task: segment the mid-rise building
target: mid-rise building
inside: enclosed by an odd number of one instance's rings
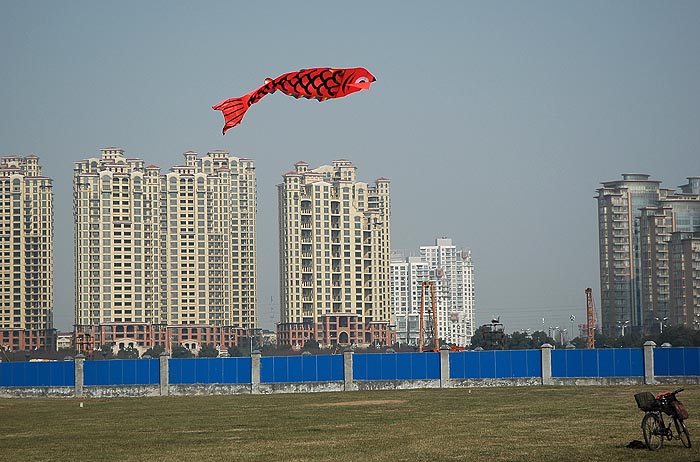
[[[425,311],[432,310],[432,294],[427,293],[429,289],[422,283],[432,282],[435,298],[435,308],[438,338],[447,343],[462,347],[468,347],[474,332],[474,271],[471,253],[468,249],[460,249],[452,243],[452,239],[439,238],[434,245],[420,247],[420,256],[412,256],[392,259],[392,304],[398,341],[417,346],[419,334],[421,303]],[[424,325],[428,315],[424,312]]]
[[[44,349],[56,349],[56,332],[53,327],[54,281],[53,275],[54,255],[53,190],[52,179],[42,175],[42,169],[37,156],[0,156],[0,348],[15,350]]]
[[[324,346],[359,344],[388,344],[394,342],[390,327],[390,200],[389,179],[380,178],[372,185],[357,180],[357,168],[349,160],[335,160],[332,164],[310,169],[306,162],[296,162],[294,170],[284,174],[278,189],[280,232],[280,322],[278,326],[278,343],[299,347],[309,340],[317,341]]]
[[[688,311],[700,310],[698,306],[689,309],[678,305],[680,297],[673,295],[671,269],[679,267],[674,259],[682,254],[671,252],[669,246],[673,235],[678,232],[686,233],[678,236],[679,243],[682,237],[700,229],[700,178],[689,177],[689,183],[680,187],[680,191],[660,188],[660,181],[649,180],[649,175],[624,174],[621,181],[605,182],[598,191],[599,241],[601,289],[601,308],[603,332],[609,335],[620,335],[622,326],[630,325],[634,330],[644,333],[657,332],[665,325],[693,325]],[[688,281],[678,279],[682,273],[676,272],[675,284],[687,285]]]
[[[142,159],[127,158],[119,147],[101,149],[101,157],[75,162],[74,174],[75,256],[76,303],[75,316],[77,345],[93,348],[103,345],[119,345],[149,349],[154,342],[162,345],[191,344],[191,333],[198,330],[194,327],[184,329],[187,338],[182,339],[183,326],[198,325],[203,329],[210,325],[216,332],[202,331],[206,338],[225,337],[216,330],[255,329],[257,325],[256,237],[255,233],[256,185],[253,160],[232,157],[224,151],[214,151],[199,159],[195,152],[185,152],[184,164],[172,167],[168,173],[161,173],[159,167],[145,164]]]

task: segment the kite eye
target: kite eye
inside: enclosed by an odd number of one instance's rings
[[[356,79],[355,84],[361,83],[365,83],[369,82],[369,80],[368,78],[363,76],[364,77],[358,77],[360,78]]]

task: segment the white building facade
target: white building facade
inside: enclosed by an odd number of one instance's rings
[[[441,341],[461,347],[468,347],[474,332],[474,308],[475,304],[474,269],[470,250],[458,249],[449,238],[439,238],[434,246],[420,246],[420,256],[404,257],[395,254],[391,264],[392,278],[392,316],[396,327],[397,341],[414,345],[418,344],[420,314],[422,297],[425,311],[432,307],[432,298],[428,289],[423,287],[423,282],[431,282],[434,288],[438,335]],[[423,322],[427,322],[426,313]],[[426,290],[425,295],[420,292]]]

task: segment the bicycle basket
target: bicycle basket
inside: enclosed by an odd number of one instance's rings
[[[683,404],[679,401],[678,400],[674,400],[671,404],[674,410],[676,415],[682,419],[686,419],[690,416],[687,410]]]
[[[651,392],[641,392],[643,393],[638,393],[634,395],[637,404],[639,408],[644,411],[651,411],[657,409],[657,400]]]

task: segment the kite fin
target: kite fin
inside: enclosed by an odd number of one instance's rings
[[[223,135],[228,130],[240,124],[246,112],[253,103],[251,100],[251,96],[258,90],[237,98],[230,98],[220,102],[212,107],[212,109],[222,111],[225,122],[222,132]]]
[[[225,122],[222,132],[224,134],[230,129],[240,124],[245,114],[251,105],[258,102],[265,96],[275,91],[275,85],[274,80],[267,78],[263,86],[241,97],[228,99],[220,102],[213,106],[212,109],[222,111]]]

